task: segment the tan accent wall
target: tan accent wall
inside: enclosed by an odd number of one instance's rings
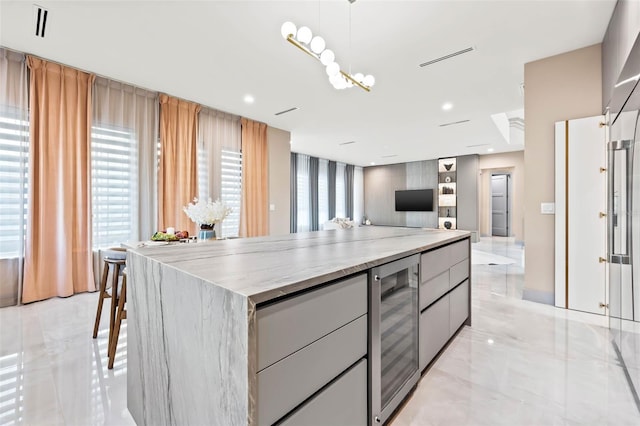
[[[511,202],[511,236],[515,238],[516,242],[520,243],[524,241],[524,172],[524,151],[517,151],[511,152],[487,155],[481,155],[479,158],[479,177],[478,182],[480,229],[481,236],[487,236],[491,235],[491,177],[492,173],[511,173],[511,193],[512,197]]]
[[[267,140],[269,159],[269,227],[270,235],[278,235],[289,234],[290,228],[290,132],[275,128],[267,127]],[[272,206],[276,210],[271,210]]]
[[[540,215],[540,202],[554,202],[554,123],[558,121],[593,116],[601,114],[602,96],[601,63],[601,45],[598,44],[525,64],[525,145],[524,160],[525,170],[524,225],[525,243],[525,298],[553,304],[554,282],[554,215]]]

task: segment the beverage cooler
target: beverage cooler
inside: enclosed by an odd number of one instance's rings
[[[370,275],[370,301],[369,314],[370,340],[369,387],[371,406],[370,418],[372,425],[385,423],[404,398],[417,382],[420,377],[418,351],[418,317],[419,255],[414,255],[372,269]]]

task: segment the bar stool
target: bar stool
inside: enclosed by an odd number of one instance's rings
[[[95,322],[94,327],[93,338],[97,337],[102,311],[104,299],[111,298],[108,347],[110,347],[113,333],[113,329],[116,317],[116,311],[118,300],[118,280],[121,272],[124,268],[126,261],[125,257],[126,249],[120,248],[107,249],[112,254],[107,254],[104,258],[104,267],[99,287],[99,297]],[[108,276],[111,270],[111,284],[109,284]]]
[[[108,354],[108,369],[112,369],[114,363],[122,320],[127,318],[127,313],[125,308],[126,300],[126,284],[127,272],[126,274],[126,267],[123,272],[121,289],[118,296],[117,311],[112,337],[110,339]]]

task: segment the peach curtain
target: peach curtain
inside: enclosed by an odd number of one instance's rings
[[[183,208],[198,195],[197,178],[197,143],[198,113],[201,107],[197,104],[161,94],[160,99],[160,161],[158,175],[158,227],[162,230],[168,227],[174,227],[178,230],[187,230],[191,233],[196,232],[196,226],[184,213]]]
[[[30,69],[30,131],[28,212],[24,269],[23,304],[56,296],[68,296],[81,292],[95,290],[93,275],[91,241],[90,145],[91,135],[91,88],[94,76],[80,71],[31,56],[27,56],[27,63]]]
[[[241,122],[242,130],[241,137],[243,165],[242,169],[242,200],[240,226],[240,235],[244,237],[264,236],[269,234],[268,213],[268,167],[267,128],[266,124],[242,118]]]

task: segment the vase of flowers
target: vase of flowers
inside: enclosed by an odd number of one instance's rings
[[[220,223],[231,213],[232,209],[218,199],[214,202],[210,198],[206,201],[194,197],[193,202],[183,207],[184,211],[191,220],[199,225],[198,241],[203,241],[210,240],[215,238],[215,232],[214,228],[216,223]]]

